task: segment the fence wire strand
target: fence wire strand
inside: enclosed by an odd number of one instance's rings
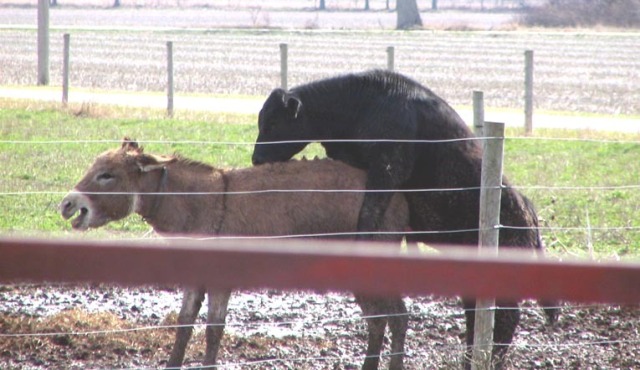
[[[339,139],[305,140],[287,140],[263,142],[257,143],[259,145],[288,144],[306,144],[312,142],[335,143],[409,143],[426,144],[449,143],[472,141],[481,141],[501,139],[519,141],[554,141],[595,143],[604,144],[640,144],[640,140],[622,140],[600,139],[576,138],[544,137],[523,136],[512,137],[474,136],[470,137],[447,139]],[[51,144],[55,145],[62,144],[121,144],[123,140],[119,139],[90,140],[74,139],[60,139],[58,140],[0,140],[0,144],[12,144],[21,145],[25,144],[46,145]],[[251,146],[256,145],[255,141],[222,141],[200,140],[153,140],[148,140],[140,141],[140,143],[147,144],[174,145],[172,144],[187,145],[202,145]]]
[[[428,313],[409,312],[404,314],[362,316],[349,318],[318,320],[298,320],[285,322],[237,324],[151,325],[125,329],[107,330],[98,330],[82,332],[32,333],[0,333],[0,338],[45,337],[64,335],[109,335],[139,331],[175,329],[181,327],[202,327],[223,325],[229,328],[268,327],[311,325],[324,325],[331,323],[361,320],[369,318],[406,316],[419,317]],[[478,191],[482,187],[465,187],[463,188],[371,190],[335,190],[297,189],[287,190],[273,189],[254,191],[231,192],[161,193],[88,193],[86,194],[120,195],[236,195],[274,193],[306,193],[310,192],[339,193],[394,192],[400,193],[419,192],[443,192]],[[278,358],[208,366],[182,367],[186,369],[207,368],[228,368],[263,365],[268,363],[287,362],[291,363],[333,361],[349,358],[364,358],[364,356],[321,356],[301,358]],[[524,348],[564,348],[605,345],[638,344],[639,340],[595,340],[567,343],[536,343],[524,342],[509,344],[513,347]],[[550,186],[534,185],[509,187],[518,190],[583,191],[640,190],[640,184],[610,186]],[[24,145],[95,144],[120,144],[122,140],[0,140],[0,144]],[[221,236],[202,238],[169,237],[164,239],[194,239],[199,240],[222,239],[262,239],[341,236],[356,236],[364,233],[352,232],[350,233],[328,233],[250,237],[234,236]],[[442,140],[326,140],[322,142],[351,143],[373,142],[378,143],[449,143],[476,140],[485,140],[500,139],[493,137],[475,137],[462,139]],[[564,141],[609,144],[640,144],[640,141],[541,137],[507,137],[506,140]],[[144,144],[176,144],[199,145],[254,146],[254,142],[231,141],[159,140],[145,140]],[[374,234],[401,234],[405,235],[449,233],[478,232],[479,228],[460,230],[409,231],[397,232],[377,232]],[[550,226],[530,227],[519,227],[504,225],[495,225],[499,228],[521,230],[532,229],[558,231],[586,230],[586,227],[554,227]],[[0,191],[1,196],[64,195],[68,192],[46,191]],[[605,231],[633,231],[640,230],[640,226],[622,226],[596,227],[590,226],[588,230]],[[545,307],[565,310],[570,309],[600,308],[608,306],[602,305],[578,306],[561,305],[556,307]],[[456,349],[462,351],[467,346],[462,344],[434,343],[436,346]],[[259,144],[266,145],[282,143],[308,143],[308,141],[282,141]],[[153,237],[152,229],[141,238],[123,240],[137,240]],[[493,306],[485,310],[515,309],[515,308]],[[396,356],[404,353],[383,353],[381,357]],[[543,307],[520,307],[521,310],[537,310]]]
[[[411,312],[390,314],[370,315],[361,315],[357,317],[338,318],[311,320],[296,320],[272,322],[240,323],[205,323],[161,325],[146,325],[133,328],[102,330],[95,330],[72,332],[65,331],[59,332],[19,333],[0,333],[0,338],[38,337],[36,336],[48,337],[64,335],[78,336],[101,335],[117,334],[144,331],[174,329],[186,327],[201,328],[223,326],[227,328],[243,328],[276,327],[290,326],[295,327],[305,324],[315,326],[322,326],[333,323],[361,321],[372,318],[385,318],[402,317],[406,316],[414,318],[418,318],[429,314],[428,309],[423,312]],[[566,305],[550,306],[520,307],[494,306],[483,308],[470,308],[464,310],[471,312],[508,310],[535,311],[545,309],[570,310],[589,309],[599,309],[611,307],[603,304],[597,305]],[[458,309],[463,310],[462,305]]]
[[[270,189],[239,191],[231,191],[221,192],[217,191],[205,192],[82,192],[82,194],[91,195],[146,195],[169,196],[192,196],[215,195],[242,195],[265,194],[300,193],[334,193],[338,194],[363,193],[412,193],[445,192],[478,191],[484,189],[496,189],[499,187],[487,187],[475,186],[473,187],[443,188],[424,188],[402,189],[379,189],[375,190],[367,189]],[[501,189],[530,190],[576,191],[601,191],[624,190],[636,190],[640,189],[640,184],[631,184],[627,185],[597,186],[544,186],[540,185],[520,186],[500,186]],[[0,192],[0,195],[14,196],[21,195],[64,195],[69,193],[64,191],[18,191],[14,192]]]

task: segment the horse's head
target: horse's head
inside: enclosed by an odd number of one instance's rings
[[[78,214],[72,221],[72,228],[80,230],[100,227],[112,221],[122,219],[136,210],[139,199],[139,193],[148,191],[141,188],[142,180],[145,174],[161,169],[175,159],[144,154],[143,149],[135,141],[125,138],[120,148],[107,151],[98,156],[82,179],[62,201],[59,207],[63,218],[68,219]]]
[[[275,89],[265,102],[259,114],[259,134],[255,144],[252,159],[254,165],[270,162],[284,161],[288,160],[303,149],[311,141],[309,132],[305,127],[305,111],[299,98],[281,89]],[[268,142],[291,141],[284,143],[270,143]]]

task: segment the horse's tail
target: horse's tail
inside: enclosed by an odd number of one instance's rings
[[[537,214],[531,201],[527,197],[523,196],[524,201],[533,218],[536,236],[536,240],[535,251],[538,258],[544,258],[545,252],[545,246],[541,236]],[[560,313],[560,302],[556,300],[540,300],[539,303],[543,310],[546,316],[548,324],[554,324],[557,320]]]
[[[560,312],[560,302],[557,300],[540,300],[539,303],[543,310],[546,316],[548,324],[554,324],[557,322]],[[541,257],[543,256],[545,248],[542,239],[540,235],[539,229],[536,230],[537,236],[537,244],[536,249],[538,249]]]

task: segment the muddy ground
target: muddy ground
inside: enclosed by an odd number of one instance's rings
[[[5,285],[0,288],[0,333],[19,336],[0,337],[0,369],[92,368],[97,369],[151,368],[162,367],[168,358],[173,339],[173,330],[159,327],[173,324],[180,305],[180,291],[171,287],[124,288],[101,285],[83,287],[63,285]],[[223,346],[219,358],[223,368],[260,369],[357,369],[364,355],[366,328],[359,309],[350,294],[329,293],[324,295],[308,292],[288,292],[266,290],[258,292],[237,292],[232,296]],[[548,325],[540,308],[532,302],[524,302],[523,319],[508,359],[510,369],[628,369],[640,367],[640,308],[634,307],[563,304],[559,321],[553,326]],[[464,316],[457,298],[427,297],[410,297],[405,300],[411,317],[406,349],[406,369],[458,369],[463,348]],[[204,348],[201,324],[188,351],[185,366],[198,367]],[[59,333],[55,335],[30,335],[44,332]],[[205,313],[203,309],[199,322],[203,324]],[[141,329],[134,331],[118,331],[132,328]],[[80,334],[95,331],[99,334]]]

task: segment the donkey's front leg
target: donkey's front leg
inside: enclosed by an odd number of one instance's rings
[[[193,325],[201,307],[202,302],[204,298],[204,288],[197,289],[185,289],[183,294],[182,305],[178,318],[178,324],[181,325],[177,328],[176,337],[170,358],[167,364],[167,368],[180,368],[184,359],[186,347],[191,336],[192,335]]]
[[[215,290],[211,290],[207,292],[208,298],[208,307],[207,326],[205,331],[206,343],[206,348],[204,361],[204,365],[214,365],[216,360],[224,330],[228,304],[231,292],[230,290],[219,291]]]

